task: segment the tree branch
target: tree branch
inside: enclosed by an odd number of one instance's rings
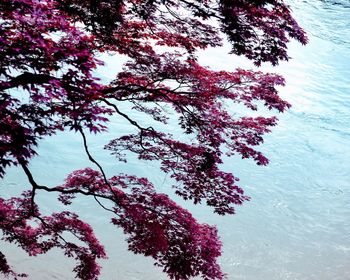
[[[52,80],[56,80],[58,79],[54,77],[47,74],[36,74],[28,72],[24,72],[24,73],[18,76],[7,82],[4,82],[0,83],[0,90],[4,90],[17,87],[20,86],[24,86],[30,84],[42,84],[47,83]]]

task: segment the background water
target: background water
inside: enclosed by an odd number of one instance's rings
[[[295,16],[309,34],[310,42],[305,48],[293,42],[290,46],[291,61],[273,69],[267,65],[261,69],[284,74],[288,85],[281,90],[281,95],[293,105],[291,111],[279,116],[280,123],[266,139],[262,149],[271,161],[268,167],[259,167],[249,160],[227,159],[223,167],[241,178],[241,182],[252,201],[237,209],[237,215],[228,217],[218,217],[205,207],[197,207],[177,201],[192,211],[199,221],[217,225],[223,242],[223,255],[219,260],[229,280],[290,280],[341,280],[350,279],[350,77],[350,0],[326,1],[300,1],[291,2]],[[106,246],[110,259],[102,262],[103,270],[101,280],[137,280],[168,279],[163,273],[152,265],[152,259],[134,255],[128,251],[122,232],[108,224],[108,214],[95,208],[89,201],[81,199],[76,207],[83,217],[94,225],[97,235]],[[66,174],[72,170],[90,165],[83,152],[80,138],[73,134],[61,134],[40,143],[40,156],[33,160],[31,167],[39,183],[52,185],[59,184]],[[72,262],[64,258],[60,252],[53,251],[47,255],[34,258],[27,257],[16,247],[0,242],[1,249],[18,271],[30,272],[30,279],[40,280],[49,279],[73,279],[71,272]],[[92,152],[101,161],[110,175],[117,172],[130,172],[142,176],[149,176],[160,191],[169,192],[169,180],[165,175],[154,171],[157,164],[147,165],[132,159],[127,166],[117,163],[105,152],[101,152],[101,148],[106,141],[106,136],[89,137]],[[201,54],[200,61],[217,69],[233,69],[237,67],[252,67],[247,60],[226,56],[225,50],[210,50]],[[6,197],[19,193],[28,184],[21,170],[10,169],[5,179],[0,182],[0,194]],[[129,132],[129,127],[120,120],[113,120],[108,138]],[[51,199],[39,197],[45,211],[49,212],[64,208]],[[119,69],[121,61],[109,62],[108,69]],[[100,71],[101,76],[108,76],[110,71]]]

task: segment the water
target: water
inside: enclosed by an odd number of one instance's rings
[[[191,210],[200,221],[217,225],[223,242],[223,255],[219,260],[229,280],[341,280],[350,279],[350,91],[350,0],[328,1],[293,1],[294,15],[309,33],[310,44],[306,48],[294,43],[290,46],[291,61],[273,69],[264,65],[263,70],[273,71],[283,74],[288,84],[280,92],[293,106],[289,112],[279,116],[280,120],[278,127],[274,128],[261,148],[270,159],[269,167],[259,167],[247,160],[229,159],[225,161],[224,170],[232,170],[240,179],[252,201],[237,209],[237,215],[228,217],[216,217],[205,207],[195,207],[177,200]],[[101,280],[137,280],[168,279],[165,275],[151,264],[153,260],[129,253],[121,231],[109,225],[105,212],[92,210],[89,201],[81,200],[77,206],[84,217],[93,224],[100,239],[106,246],[110,259],[102,262],[103,270]],[[34,160],[31,167],[41,184],[59,184],[65,174],[75,169],[90,165],[83,152],[80,138],[73,134],[62,134],[42,142],[40,146],[40,156]],[[74,279],[70,271],[73,265],[58,252],[34,259],[21,254],[18,248],[1,243],[1,248],[9,257],[10,262],[20,271],[28,271],[31,275],[30,279]],[[130,170],[141,177],[153,173],[152,180],[161,191],[169,192],[169,179],[162,174],[153,172],[155,165],[147,166],[133,159],[128,166],[117,163],[99,150],[107,140],[102,136],[90,139],[92,152],[102,161],[109,174]],[[225,56],[223,51],[210,50],[200,58],[203,63],[219,69],[233,69],[237,66],[243,67],[251,65],[245,60]],[[18,169],[11,169],[5,179],[0,184],[0,192],[4,195],[18,193],[23,185],[27,185],[23,174]],[[123,121],[113,121],[110,138],[115,134],[128,132],[128,126]],[[39,197],[45,211],[51,211],[53,201],[48,201],[47,197]],[[109,64],[111,68],[120,66]]]

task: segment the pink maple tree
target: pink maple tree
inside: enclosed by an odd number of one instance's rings
[[[171,174],[176,194],[195,203],[205,202],[221,215],[234,213],[234,207],[249,199],[237,184],[238,179],[232,174],[219,170],[223,155],[251,158],[259,165],[267,165],[268,159],[254,148],[264,141],[262,137],[278,120],[274,117],[233,117],[224,106],[225,102],[238,103],[253,111],[262,106],[282,112],[291,106],[279,97],[275,86],[284,85],[284,79],[277,75],[238,69],[234,72],[214,71],[199,64],[196,55],[196,50],[220,46],[225,38],[232,44],[232,54],[245,56],[259,66],[264,61],[275,65],[282,60],[288,60],[287,43],[292,38],[306,44],[306,35],[293,18],[289,7],[281,0],[13,0],[1,0],[0,5],[0,176],[4,177],[7,167],[14,165],[22,168],[27,176],[30,189],[18,197],[7,199],[0,198],[0,227],[3,240],[17,244],[31,256],[45,253],[53,248],[61,248],[67,256],[78,261],[74,270],[77,278],[87,280],[98,279],[100,268],[96,259],[107,258],[104,249],[95,236],[90,225],[72,212],[54,213],[50,216],[42,215],[36,197],[37,192],[58,193],[61,204],[70,205],[77,196],[91,197],[97,206],[113,212],[114,217],[111,222],[125,231],[130,251],[152,257],[171,279],[187,279],[197,276],[207,279],[221,279],[225,277],[217,262],[221,252],[221,244],[215,227],[198,223],[192,215],[164,194],[159,193],[148,179],[126,174],[118,174],[108,179],[101,164],[97,162],[89,151],[86,133],[102,133],[107,130],[109,117],[113,115],[123,119],[136,129],[137,133],[122,136],[105,145],[118,160],[126,161],[129,154],[134,152],[140,160],[158,161],[163,172]],[[30,159],[36,155],[36,147],[39,140],[63,130],[73,130],[81,135],[87,156],[97,169],[86,168],[72,172],[61,186],[42,186],[32,175],[29,166]],[[94,74],[96,67],[104,64],[96,58],[103,51],[127,56],[129,60],[109,84],[102,83]],[[162,124],[167,124],[170,108],[178,118],[178,124],[188,138],[181,141],[174,135],[161,131]],[[120,104],[127,104],[160,124],[157,128],[133,119],[129,111],[122,111]],[[4,254],[0,252],[0,272],[7,277],[17,279],[27,275],[14,272]],[[66,232],[73,233],[78,243],[64,238]]]

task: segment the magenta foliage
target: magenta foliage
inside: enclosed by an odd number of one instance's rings
[[[192,276],[202,275],[204,279],[219,279],[223,276],[215,259],[220,255],[221,243],[218,239],[216,228],[205,224],[199,224],[190,213],[176,204],[166,195],[156,193],[152,184],[145,178],[121,174],[105,181],[101,173],[88,168],[76,171],[69,175],[65,184],[59,187],[63,192],[59,200],[69,204],[73,199],[72,195],[81,192],[92,194],[101,199],[110,200],[114,205],[111,211],[115,213],[116,217],[112,219],[112,223],[123,228],[128,237],[129,249],[136,253],[151,256],[156,260],[156,265],[161,266],[166,273],[173,279],[187,279]]]
[[[131,252],[151,256],[171,279],[187,279],[197,276],[207,279],[223,279],[224,275],[216,261],[221,253],[221,244],[215,227],[198,223],[192,215],[163,194],[157,193],[155,188],[147,179],[121,174],[108,179],[102,167],[89,152],[85,131],[100,133],[106,130],[109,115],[113,115],[129,123],[137,132],[113,140],[105,146],[120,160],[125,162],[132,152],[141,160],[159,162],[161,171],[170,174],[176,194],[195,203],[205,202],[221,215],[234,213],[234,207],[250,199],[237,184],[238,180],[233,174],[220,169],[224,156],[237,156],[253,159],[258,165],[267,165],[268,159],[255,147],[263,142],[263,136],[278,122],[276,117],[233,116],[231,107],[239,104],[247,110],[257,111],[262,106],[281,113],[291,106],[279,97],[276,87],[284,85],[284,79],[277,75],[239,69],[232,72],[216,71],[200,65],[196,56],[196,50],[221,46],[225,35],[232,46],[232,53],[245,56],[257,65],[267,61],[275,65],[282,60],[288,60],[287,44],[290,38],[306,43],[308,39],[291,15],[289,7],[281,0],[202,0],[151,0],[1,0],[0,8],[0,177],[4,176],[8,166],[19,165],[24,171],[32,188],[20,197],[0,200],[0,226],[3,240],[16,244],[32,256],[45,253],[52,248],[62,249],[67,257],[72,257],[78,262],[74,270],[78,279],[97,279],[100,271],[97,259],[106,257],[104,250],[96,238],[91,227],[72,212],[55,213],[50,216],[42,215],[36,200],[36,192],[59,193],[59,201],[69,207],[77,196],[88,196],[114,215],[112,223],[124,229]],[[43,186],[36,182],[28,166],[31,158],[36,155],[38,140],[64,130],[72,130],[81,135],[88,158],[99,170],[86,169],[78,170],[69,175],[63,185],[56,187]],[[125,55],[129,60],[109,84],[103,83],[93,74],[96,68],[104,64],[96,58],[103,52]],[[0,271],[7,277],[18,278],[27,276],[13,271],[4,254],[0,252]],[[183,132],[181,136],[165,132],[165,125],[178,125]],[[136,120],[132,117],[133,110],[143,114],[146,119]],[[172,124],[170,116],[177,118],[177,124]],[[72,238],[65,239],[68,232]]]
[[[14,242],[26,251],[30,256],[34,256],[45,253],[54,247],[63,249],[66,256],[75,258],[79,264],[74,268],[77,278],[84,279],[97,279],[100,269],[99,265],[95,262],[96,258],[106,258],[104,249],[94,235],[91,227],[86,223],[80,220],[76,214],[69,212],[54,213],[52,216],[42,216],[39,211],[37,205],[31,203],[32,194],[28,192],[21,197],[12,198],[8,200],[0,199],[0,214],[1,220],[0,227],[2,231],[4,240],[10,242]],[[62,236],[63,233],[71,233],[76,238],[86,244],[86,247],[77,245],[73,242],[65,240]],[[5,275],[9,274],[14,275],[14,272],[9,268],[3,255],[2,254],[1,263],[2,271]]]

